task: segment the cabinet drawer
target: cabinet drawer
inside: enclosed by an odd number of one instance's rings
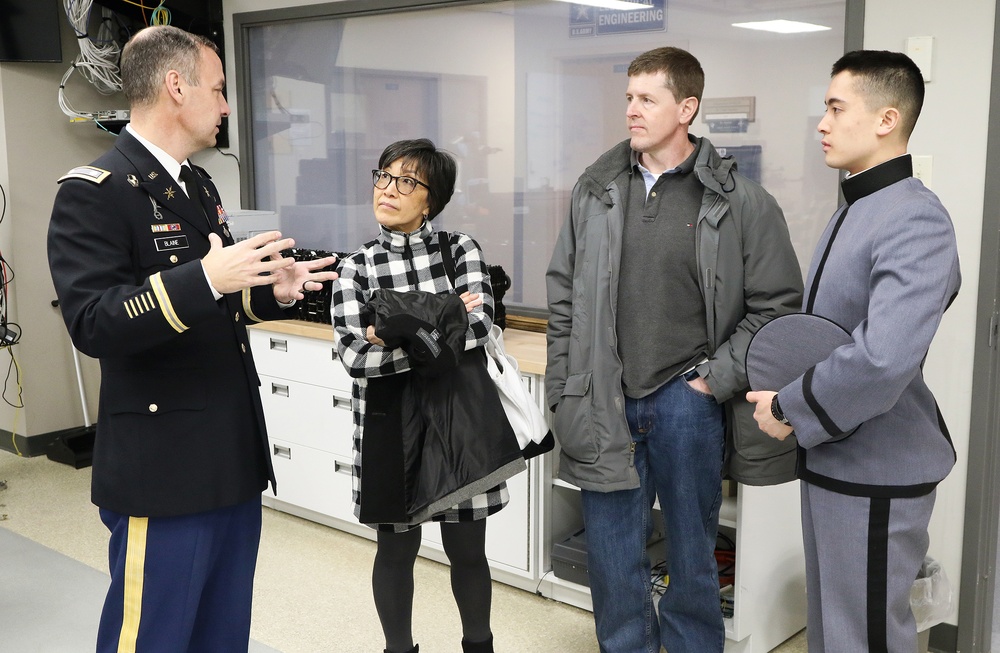
[[[274,438],[306,446],[352,460],[352,453],[353,425],[350,392],[322,387],[276,377],[261,375],[260,391],[269,435]]]
[[[276,498],[281,501],[339,519],[356,522],[353,512],[351,466],[349,462],[340,459],[332,454],[305,446],[276,439],[270,439],[270,453],[277,483]]]
[[[314,385],[333,388],[350,392],[351,380],[339,358],[335,342],[253,329],[250,332],[250,340],[256,366],[260,374],[301,381]]]

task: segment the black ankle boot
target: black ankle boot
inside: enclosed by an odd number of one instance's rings
[[[463,638],[462,643],[463,653],[494,653],[493,642],[493,636],[491,635],[487,640],[479,642],[470,642]]]
[[[419,645],[415,645],[413,648],[406,652],[404,653],[419,653]],[[384,653],[393,653],[387,649],[384,649]]]

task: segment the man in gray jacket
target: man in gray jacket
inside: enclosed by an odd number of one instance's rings
[[[721,653],[725,638],[714,555],[727,431],[733,443],[730,459],[761,483],[792,479],[793,445],[771,441],[754,427],[751,405],[745,401],[745,354],[751,336],[768,320],[800,308],[801,275],[780,207],[760,186],[740,175],[731,159],[722,159],[707,139],[688,136],[704,86],[704,74],[695,56],[677,48],[660,48],[640,55],[630,64],[626,116],[631,138],[608,150],[580,177],[547,274],[549,308],[546,391],[561,449],[559,477],[580,487],[588,545],[588,568],[600,651],[615,653],[657,653],[662,645],[672,653]],[[652,608],[650,562],[646,554],[652,506],[657,497],[664,517],[669,582],[656,614]]]
[[[914,177],[906,148],[923,103],[924,85],[920,69],[902,53],[858,50],[844,55],[833,67],[824,116],[818,126],[827,165],[850,173],[841,185],[846,202],[836,211],[820,240],[808,275],[805,311],[828,318],[850,332],[852,340],[778,392],[749,392],[760,428],[779,441],[794,431],[798,441],[808,598],[809,653],[910,652],[916,649],[916,628],[908,597],[929,545],[928,527],[937,485],[955,464],[955,453],[941,414],[922,374],[922,364],[942,316],[960,288],[960,274],[956,240],[950,217],[936,196]]]

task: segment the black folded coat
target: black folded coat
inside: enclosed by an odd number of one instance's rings
[[[375,333],[389,346],[401,346],[411,355],[412,372],[368,379],[362,448],[361,503],[360,521],[364,523],[421,523],[439,512],[490,489],[526,468],[518,443],[506,417],[495,386],[486,369],[483,348],[464,352],[468,319],[464,304],[458,295],[377,290],[367,307],[375,325]]]
[[[363,314],[375,328],[375,335],[384,341],[389,348],[401,347],[406,351],[414,366],[421,374],[433,375],[456,366],[465,348],[466,335],[469,324],[467,311],[463,300],[456,294],[438,294],[420,291],[396,291],[389,289],[376,289],[363,310]]]

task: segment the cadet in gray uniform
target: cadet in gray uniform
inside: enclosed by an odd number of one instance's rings
[[[955,464],[955,452],[935,401],[922,376],[922,364],[942,316],[961,284],[953,222],[936,196],[914,177],[906,145],[921,109],[925,89],[919,68],[904,54],[880,51],[855,51],[843,56],[833,67],[824,116],[818,126],[827,165],[849,172],[842,186],[846,203],[837,209],[818,244],[806,283],[805,311],[831,319],[850,332],[853,340],[778,392],[748,392],[760,428],[780,441],[794,431],[798,441],[808,600],[807,634],[810,653],[906,652],[916,650],[916,629],[908,597],[929,545],[928,527],[937,485]]]

